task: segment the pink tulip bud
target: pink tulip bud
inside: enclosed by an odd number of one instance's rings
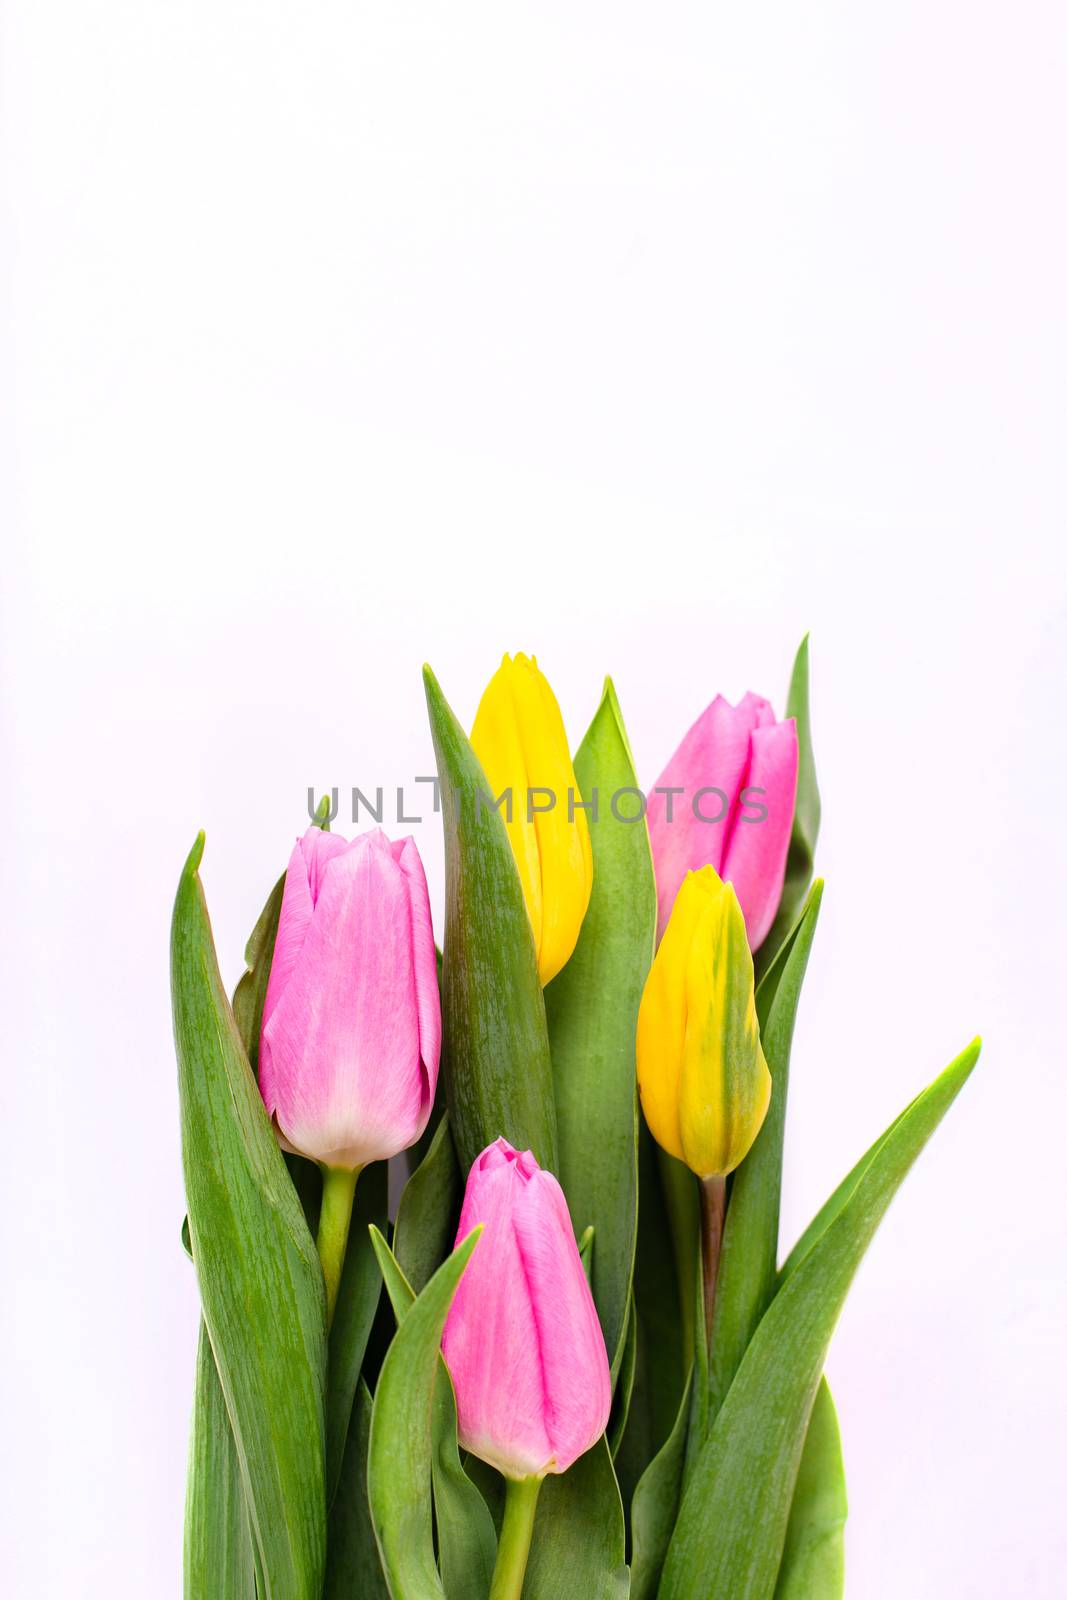
[[[485,1229],[458,1287],[443,1334],[443,1351],[456,1392],[460,1444],[512,1479],[563,1472],[598,1440],[606,1427],[611,1403],[610,1373],[603,1336],[579,1255],[564,1194],[554,1175],[541,1169],[530,1152],[518,1153],[501,1137],[480,1155],[469,1173],[456,1244],[481,1222]]]
[[[350,841],[312,827],[295,845],[287,871],[278,931],[264,1007],[259,1065],[261,1093],[284,1141],[296,1151],[327,1166],[354,1169],[399,1152],[414,1143],[426,1127],[435,1092],[442,1041],[435,951],[426,881],[414,840],[391,841],[378,829]]]
[[[748,692],[736,708],[719,695],[689,729],[649,798],[648,818],[658,891],[658,938],[663,934],[677,893],[687,872],[710,864],[722,880],[732,882],[744,916],[750,947],[754,952],[769,933],[781,896],[796,799],[798,752],[795,719],[777,722],[769,701]]]

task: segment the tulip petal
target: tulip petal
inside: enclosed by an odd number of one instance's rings
[[[676,895],[687,871],[710,865],[720,873],[737,811],[737,797],[749,765],[751,737],[757,729],[774,725],[774,714],[769,702],[749,691],[735,707],[718,695],[688,730],[648,800],[648,820],[656,873],[659,909],[657,936],[663,936]],[[718,790],[720,794],[699,795],[701,790]],[[662,792],[672,788],[683,791],[672,796]]]
[[[743,782],[744,790],[761,789],[759,803],[767,809],[763,820],[749,820],[750,806],[741,808],[730,835],[721,876],[733,883],[745,918],[750,948],[755,952],[766,937],[773,922],[782,892],[796,799],[798,764],[798,745],[795,718],[755,729],[751,738],[751,757]]]
[[[408,882],[411,917],[413,974],[419,1033],[420,1056],[426,1081],[425,1092],[428,1111],[435,1097],[440,1059],[442,1032],[436,949],[433,933],[427,885],[423,865],[413,838],[409,836],[392,844],[393,857]]]
[[[263,1032],[263,1056],[268,1059],[269,1106],[286,1138],[300,1152],[331,1165],[356,1166],[404,1148],[418,1136],[429,1112],[425,1076],[414,1068],[421,1056],[412,964],[412,913],[407,881],[383,835],[375,831],[336,851],[314,846],[309,875],[319,888],[313,915]],[[294,890],[294,902],[303,913],[305,901]],[[397,1063],[412,1062],[412,1071],[397,1071]]]
[[[706,892],[699,873],[687,874],[673,906],[673,911],[647,979],[639,1010],[636,1041],[638,1089],[642,1111],[651,1133],[661,1147],[680,1160],[685,1160],[679,1121],[679,1086],[686,1025],[686,963],[703,910]]]
[[[541,884],[541,927],[538,958],[543,985],[561,970],[572,955],[589,902],[592,884],[592,854],[586,812],[577,805],[580,797],[560,707],[548,682],[537,666],[537,660],[519,653],[512,664],[511,686],[523,752],[530,806],[535,806],[532,825],[535,833]],[[527,805],[526,793],[520,803]]]
[[[686,1002],[686,1032],[679,1087],[679,1121],[685,1162],[701,1178],[733,1172],[748,1152],[765,1118],[772,1085],[761,1046],[754,996],[753,962],[735,890],[705,870],[689,882],[700,881],[704,890],[700,925],[690,947],[685,974]]]
[[[543,909],[540,866],[535,826],[527,821],[526,800],[530,781],[520,737],[512,684],[513,664],[507,655],[484,691],[471,729],[470,742],[485,773],[490,793],[488,798],[493,804],[510,789],[510,805],[506,801],[500,808],[515,859],[534,936],[535,950],[540,951]]]
[[[556,1472],[563,1472],[599,1438],[607,1424],[611,1403],[611,1382],[603,1336],[575,1240],[568,1208],[560,1185],[552,1174],[537,1168],[517,1196],[514,1217],[515,1234],[525,1273],[536,1327],[544,1388],[545,1422]]]
[[[445,1329],[442,1348],[456,1391],[459,1439],[463,1446],[511,1477],[543,1473],[554,1451],[545,1426],[544,1388],[529,1284],[512,1223],[518,1185],[526,1183],[504,1141],[499,1141],[476,1163],[469,1179],[457,1235],[457,1245],[481,1222],[485,1232],[454,1297]]]

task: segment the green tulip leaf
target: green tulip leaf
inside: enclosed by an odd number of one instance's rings
[[[393,1247],[396,1258],[413,1290],[418,1294],[449,1253],[455,1236],[463,1187],[446,1111],[439,1123],[424,1158],[405,1184],[397,1213]]]
[[[387,1213],[387,1161],[369,1164],[358,1179],[346,1254],[329,1338],[326,1416],[327,1503],[332,1505],[341,1473],[354,1397],[380,1296],[381,1279],[369,1232],[370,1223],[384,1226]]]
[[[839,1214],[853,1194],[857,1186],[886,1141],[912,1109],[917,1101],[912,1101],[874,1142],[831,1194],[796,1242],[778,1273],[776,1288],[780,1286],[807,1255],[813,1246]]]
[[[463,1467],[458,1450],[456,1402],[450,1375],[442,1356],[434,1391],[432,1437],[433,1443],[432,1476],[439,1562],[446,1595],[452,1600],[485,1600],[494,1568],[497,1540],[492,1518],[478,1490]],[[398,1324],[402,1323],[415,1300],[415,1293],[380,1231],[372,1227],[370,1237]]]
[[[639,1138],[639,1220],[634,1276],[634,1303],[637,1322],[635,1375],[625,1432],[615,1456],[615,1466],[625,1504],[630,1505],[639,1480],[673,1430],[692,1357],[692,1300],[684,1297],[679,1287],[678,1271],[660,1167],[660,1153],[642,1119]],[[694,1263],[697,1249],[695,1237],[691,1241]],[[693,1223],[698,1221],[694,1206]]]
[[[632,1538],[631,1600],[654,1600],[676,1519],[681,1495],[686,1453],[686,1442],[690,1405],[690,1383],[687,1382],[671,1433],[638,1482],[633,1498],[631,1514]]]
[[[619,1450],[626,1428],[636,1378],[638,1341],[637,1312],[631,1292],[619,1372],[615,1389],[608,1429],[609,1447],[614,1460]]]
[[[380,1233],[372,1228],[371,1236],[400,1324],[383,1363],[374,1400],[369,1449],[368,1482],[371,1513],[392,1600],[481,1600],[488,1590],[496,1541],[488,1511],[462,1469],[456,1443],[455,1402],[450,1379],[440,1354],[441,1336],[456,1286],[481,1233],[480,1227],[469,1233],[416,1299]],[[442,1537],[442,1573],[438,1572],[432,1532],[435,1509]],[[451,1452],[441,1440],[450,1422]],[[458,1509],[451,1492],[457,1487],[464,1504]],[[492,1540],[487,1565],[484,1550],[488,1538]],[[456,1587],[460,1581],[471,1581],[471,1588]],[[452,1473],[453,1463],[466,1490]]]
[[[625,1559],[625,1529],[622,1504],[606,1438],[602,1438],[563,1475],[549,1475],[544,1480],[539,1497],[522,1598],[524,1600],[628,1600],[629,1577]]]
[[[559,1177],[566,1194],[575,1231],[579,1234],[591,1223],[596,1231],[592,1286],[615,1381],[622,1357],[633,1269],[637,1220],[637,1111],[635,1045],[638,1008],[655,947],[656,890],[646,821],[619,821],[611,800],[622,789],[637,789],[637,779],[615,691],[609,677],[597,711],[573,761],[583,799],[597,809],[587,812],[593,857],[593,885],[588,909],[572,958],[545,991],[558,1129]]]
[[[269,1600],[320,1600],[325,1566],[324,1401],[326,1354],[324,1285],[317,1254],[249,1064],[220,976],[198,869],[204,848],[201,834],[191,852],[179,882],[172,925],[171,972],[182,1131],[182,1153],[192,1248],[205,1318],[237,1450],[253,1541]]]
[[[382,1568],[370,1513],[367,1488],[367,1470],[370,1427],[373,1401],[365,1380],[361,1378],[357,1386],[338,1487],[329,1516],[327,1568],[323,1600],[389,1600],[389,1591]]]
[[[237,984],[232,1001],[233,1012],[253,1073],[258,1077],[258,1057],[263,1011],[280,916],[286,874],[284,872],[273,886],[247,943],[245,953],[246,970]],[[312,824],[328,832],[329,796],[320,801]]]
[[[445,845],[446,909],[442,985],[443,1035],[442,1063],[451,1127],[463,1175],[483,1150],[501,1135],[521,1150],[529,1147],[542,1167],[558,1172],[553,1084],[544,1006],[532,933],[520,881],[502,815],[492,807],[488,781],[462,729],[428,666],[424,671],[427,703],[440,780]]]
[[[824,1377],[816,1393],[797,1477],[774,1600],[842,1600],[844,1592],[844,1529],[848,1510],[841,1442],[835,1407]]]
[[[258,1060],[263,1011],[277,933],[285,881],[284,873],[273,886],[246,946],[245,954],[246,970],[238,982],[233,994],[232,1009],[254,1075],[258,1078]]]
[[[821,819],[821,803],[815,766],[810,713],[809,636],[805,635],[796,654],[787,700],[785,715],[796,719],[798,743],[798,772],[796,802],[782,895],[773,925],[755,957],[757,976],[765,972],[792,929],[805,899],[813,875],[815,850]]]
[[[688,1470],[678,1518],[662,1576],[658,1600],[700,1600],[708,1594],[739,1600],[773,1600],[802,1452],[829,1341],[856,1270],[894,1194],[973,1069],[980,1048],[976,1040],[912,1104],[883,1139],[845,1202],[781,1285],[758,1326],[708,1436]]]
[[[206,1329],[201,1322],[196,1369],[193,1418],[187,1487],[184,1548],[184,1594],[186,1600],[256,1600],[254,1558],[239,1462]]]
[[[757,1005],[763,1049],[772,1077],[772,1094],[765,1122],[750,1152],[732,1179],[723,1243],[711,1357],[709,1419],[721,1405],[750,1340],[774,1293],[777,1263],[781,1185],[791,1045],[801,989],[818,920],[823,883],[817,880],[810,891],[803,915],[757,990]]]

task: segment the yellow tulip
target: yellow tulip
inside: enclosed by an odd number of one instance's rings
[[[586,816],[577,786],[562,716],[552,689],[533,658],[520,654],[505,657],[483,694],[471,733],[471,744],[483,768],[494,803],[510,789],[510,799],[499,806],[515,858],[533,932],[540,980],[544,986],[563,968],[573,952],[588,905],[592,886],[592,853]]]
[[[712,867],[707,866],[685,877],[644,989],[637,1028],[637,1074],[642,1107],[648,1126],[657,1142],[702,1179],[723,1178],[740,1164],[750,1149],[765,1118],[771,1094],[771,1079],[761,1045],[755,1007],[753,965],[742,914],[733,886],[722,882]]]

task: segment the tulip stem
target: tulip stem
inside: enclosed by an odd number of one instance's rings
[[[542,1480],[539,1476],[520,1479],[507,1478],[505,1509],[489,1600],[520,1600],[531,1542],[537,1502]]]
[[[317,1237],[317,1247],[325,1279],[327,1310],[327,1331],[332,1323],[344,1263],[356,1186],[360,1170],[326,1167],[323,1171],[323,1185]]]
[[[726,1208],[726,1179],[722,1175],[700,1179],[701,1253],[703,1296],[707,1354],[710,1362],[715,1305]]]

